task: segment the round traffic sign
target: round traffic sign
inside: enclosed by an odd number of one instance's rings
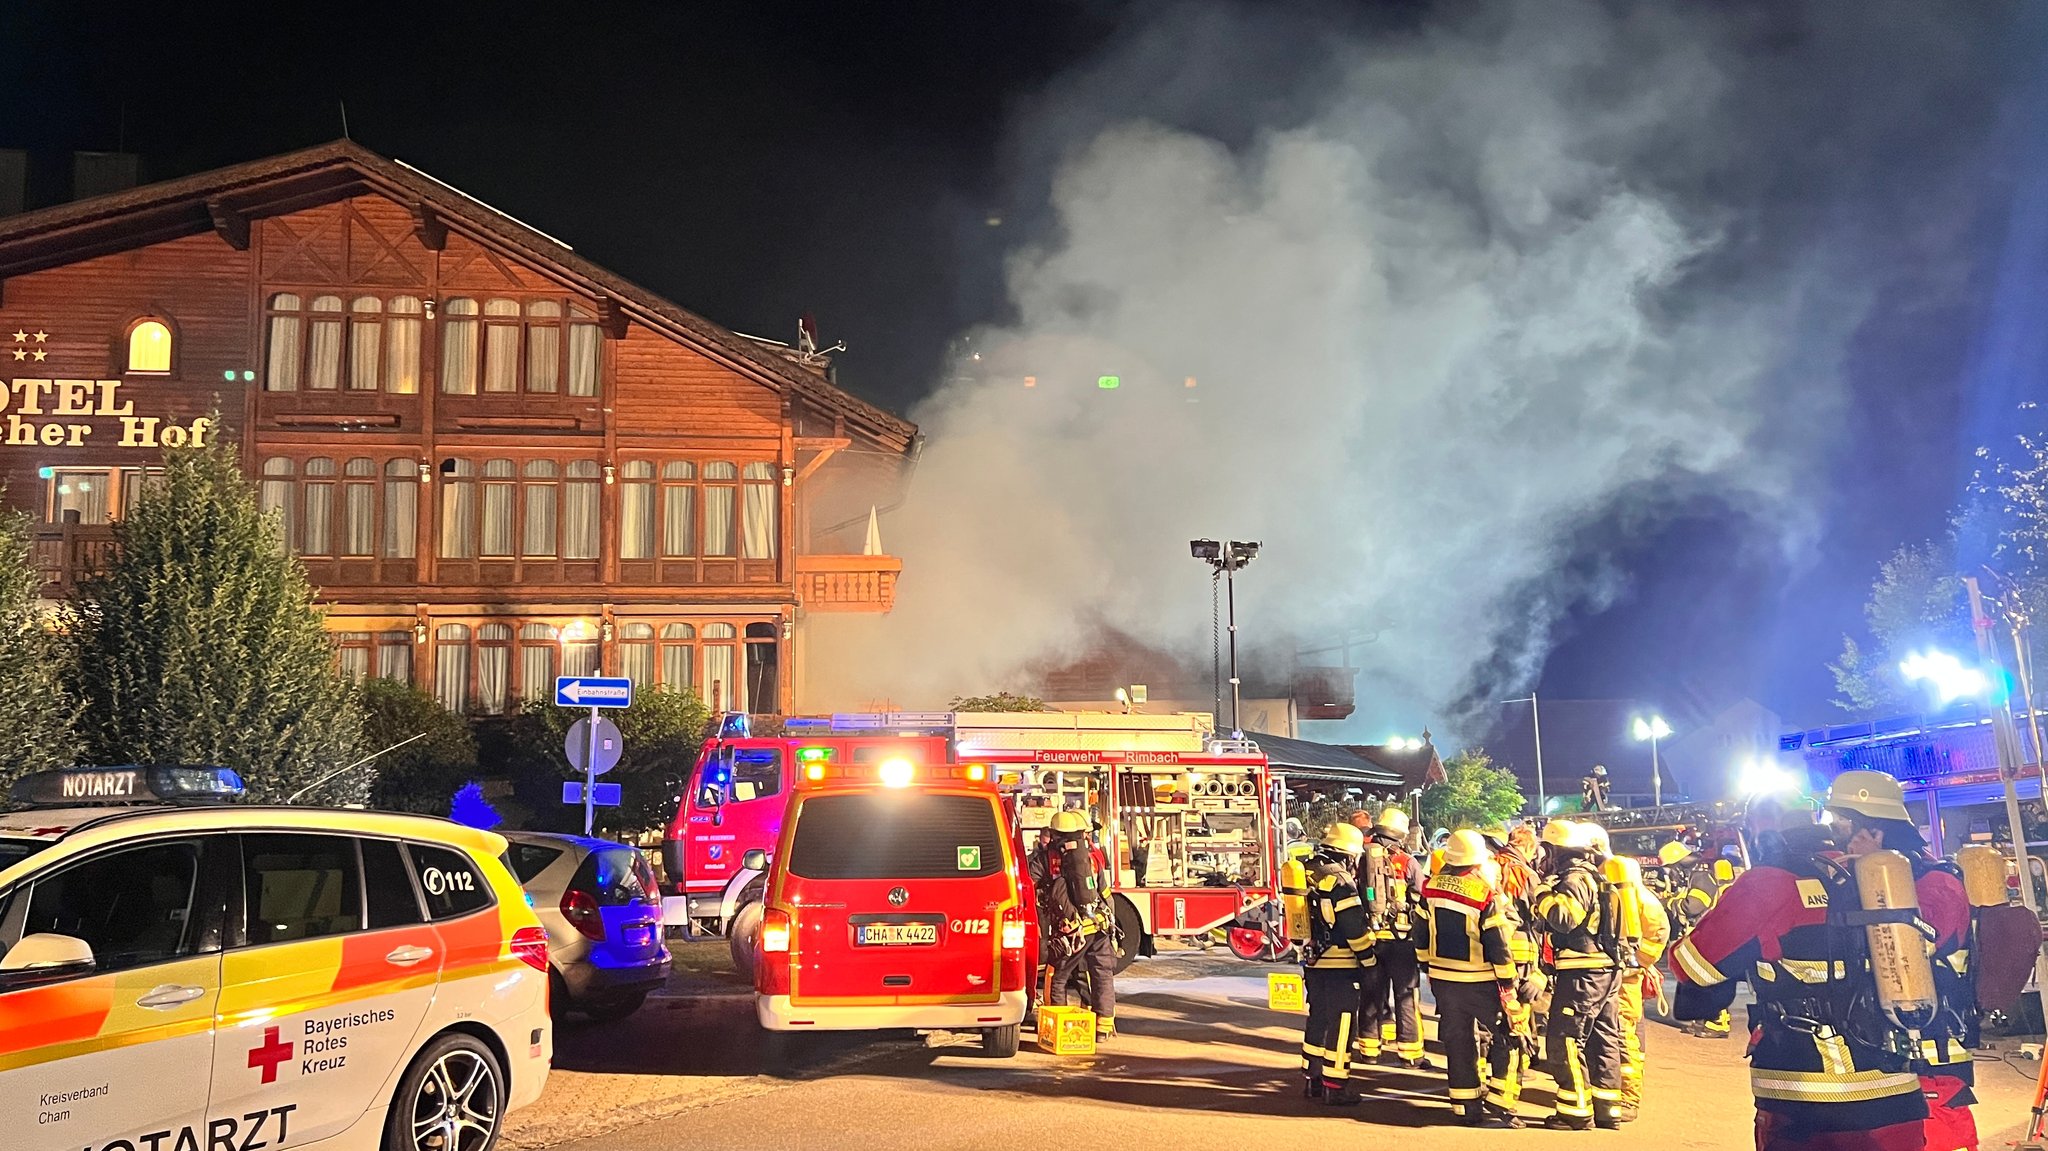
[[[594,776],[606,774],[617,764],[623,751],[623,738],[616,724],[608,718],[600,718],[597,722],[595,758],[588,768],[588,773]],[[579,772],[586,771],[586,758],[591,750],[590,720],[586,717],[576,720],[565,737],[564,750],[572,767]]]

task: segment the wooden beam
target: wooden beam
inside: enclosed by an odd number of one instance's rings
[[[250,246],[250,221],[248,215],[231,207],[219,199],[208,199],[205,204],[215,232],[231,247],[239,251],[246,251]]]
[[[619,340],[625,337],[627,330],[627,319],[620,301],[608,295],[597,295],[596,306],[599,325],[608,339]]]
[[[431,207],[422,202],[415,202],[411,207],[414,234],[424,248],[433,251],[445,250],[448,228]]]
[[[793,479],[793,486],[799,486],[831,457],[839,451],[849,447],[852,442],[849,438],[818,439],[808,438],[798,438],[794,445],[800,450],[814,450],[818,452],[798,470]]]

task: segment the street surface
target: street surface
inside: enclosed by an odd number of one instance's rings
[[[558,1035],[555,1067],[542,1102],[510,1117],[503,1147],[592,1151],[813,1148],[988,1148],[1080,1131],[1099,1147],[1241,1148],[1276,1139],[1293,1146],[1341,1145],[1426,1131],[1419,1145],[1450,1150],[1560,1145],[1573,1140],[1664,1150],[1749,1147],[1752,1114],[1741,1040],[1699,1041],[1652,1022],[1647,1097],[1642,1118],[1619,1133],[1473,1130],[1458,1125],[1445,1098],[1440,1054],[1431,1073],[1376,1067],[1360,1080],[1371,1097],[1356,1111],[1334,1111],[1299,1098],[1298,1018],[1265,1008],[1265,969],[1221,952],[1170,951],[1135,965],[1119,982],[1119,1038],[1092,1057],[1047,1057],[1030,1044],[1014,1060],[983,1060],[971,1038],[928,1041],[895,1036],[815,1036],[790,1070],[771,1074],[763,1067],[748,989],[723,963],[724,943],[677,945],[679,972],[669,992],[620,1025],[571,1022]],[[2011,1147],[2024,1122],[2038,1064],[2018,1059],[2016,1041],[1999,1045],[2012,1064],[1980,1052],[1978,1117],[1986,1151]],[[1548,1082],[1525,1091],[1525,1105],[1548,1103]]]

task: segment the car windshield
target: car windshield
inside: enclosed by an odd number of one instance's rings
[[[824,795],[805,799],[798,811],[788,870],[810,879],[918,879],[969,878],[993,874],[1004,866],[994,802],[979,796],[890,792],[876,794]]]
[[[50,846],[53,841],[39,839],[17,838],[0,838],[0,871]]]

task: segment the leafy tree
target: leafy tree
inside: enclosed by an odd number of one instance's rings
[[[628,835],[667,824],[687,784],[712,713],[694,693],[659,689],[637,693],[631,707],[604,712],[618,726],[625,745],[618,765],[603,780],[622,784],[622,806],[596,809],[593,830],[599,834]],[[530,701],[496,739],[496,748],[508,761],[520,805],[534,813],[532,823],[549,829],[581,831],[581,807],[561,803],[561,782],[582,777],[571,769],[562,744],[571,725],[588,711],[559,708],[546,701]]]
[[[1429,828],[1455,828],[1461,825],[1485,826],[1512,818],[1522,810],[1526,801],[1513,774],[1494,765],[1489,755],[1477,748],[1462,751],[1445,762],[1446,781],[1425,788],[1420,801],[1422,819]]]
[[[950,709],[957,712],[1045,712],[1051,710],[1042,698],[1005,692],[990,695],[954,697]]]
[[[165,452],[165,472],[114,527],[115,553],[105,572],[84,584],[77,611],[72,679],[85,707],[82,730],[87,756],[100,763],[216,764],[240,770],[253,798],[276,803],[305,790],[303,802],[337,804],[364,801],[375,769],[346,770],[362,756],[362,718],[353,684],[340,674],[304,569],[284,545],[278,517],[261,512],[231,445],[217,442]]]
[[[381,809],[446,815],[456,790],[477,775],[477,742],[467,722],[441,705],[434,695],[407,684],[385,679],[370,679],[360,686],[365,748],[374,753],[408,741],[373,760],[378,775],[370,791],[370,805]]]
[[[74,726],[80,708],[65,679],[67,648],[55,626],[58,621],[40,604],[41,578],[32,561],[28,516],[16,513],[0,513],[0,694],[10,702],[0,712],[0,746],[8,750],[0,765],[0,800],[4,800],[5,788],[25,772],[71,765],[78,749]]]
[[[1901,678],[1897,664],[1916,649],[1937,648],[1961,654],[1973,650],[1974,642],[1965,592],[1958,576],[1954,536],[1941,541],[1902,546],[1881,564],[1864,611],[1870,644],[1845,636],[1842,654],[1831,666],[1840,694],[1835,704],[1853,713],[1864,714],[1911,710],[1921,702],[1918,692]]]

